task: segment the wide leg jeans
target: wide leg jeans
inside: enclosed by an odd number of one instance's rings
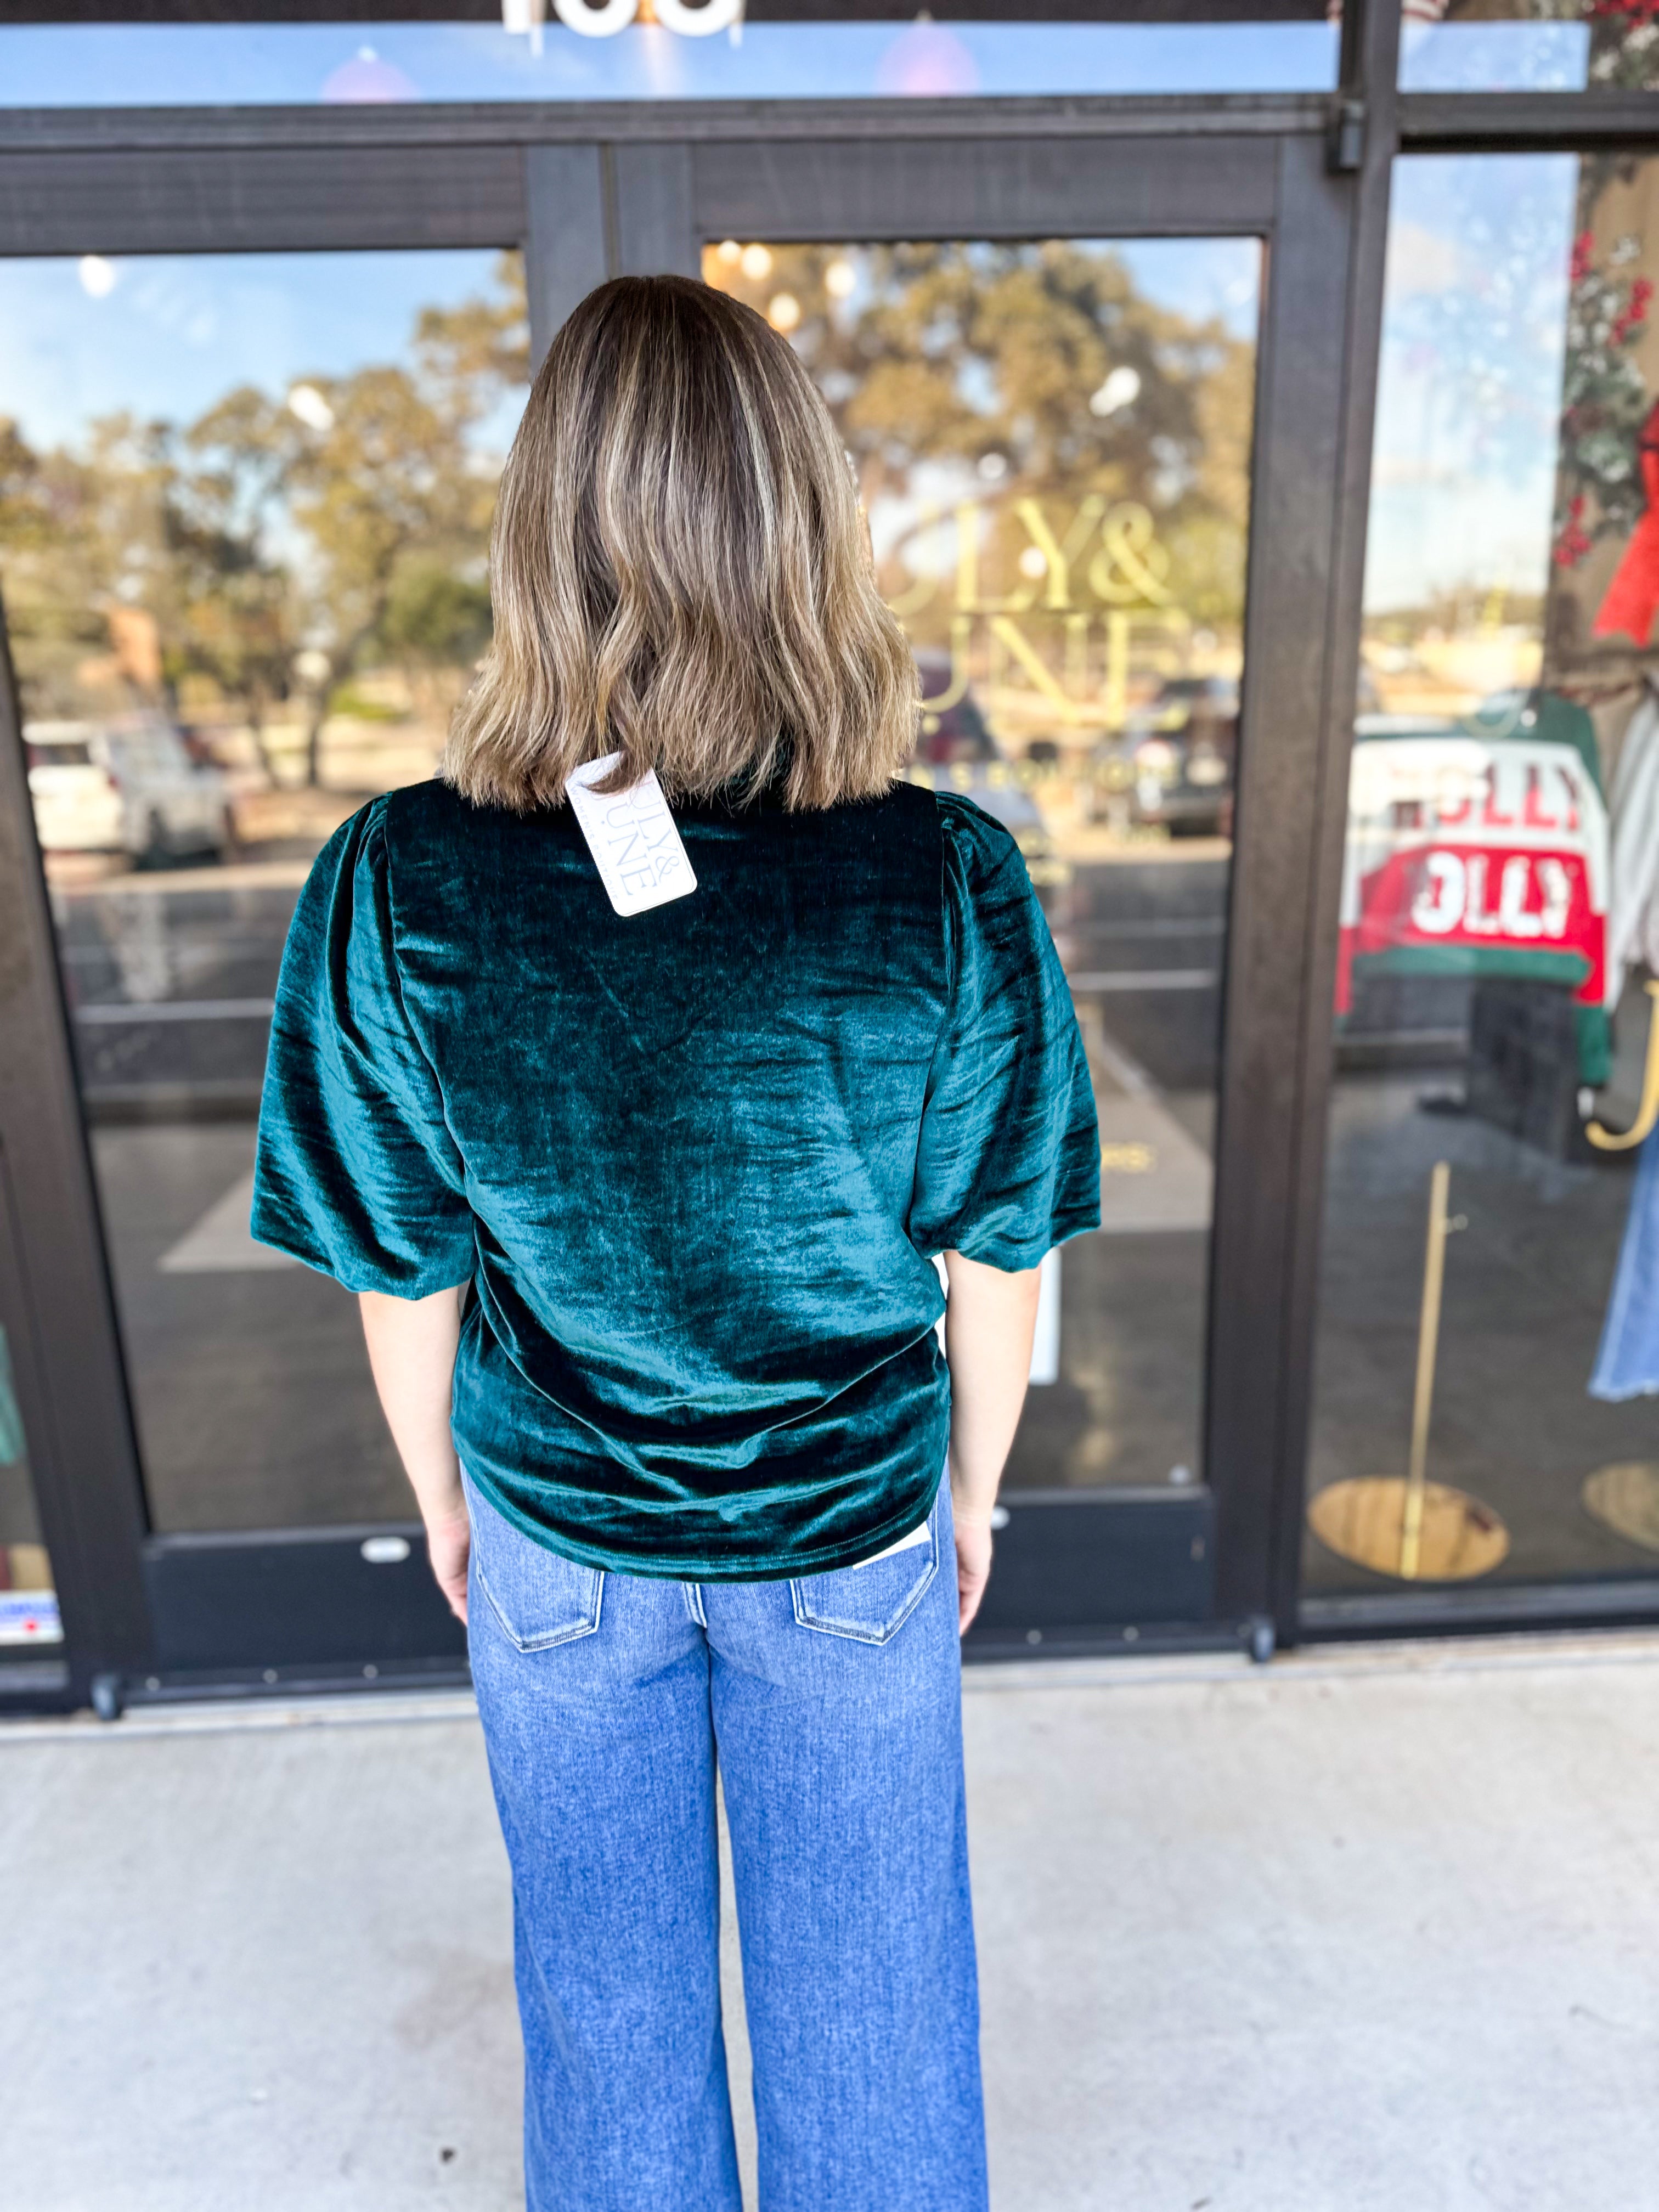
[[[947,1485],[942,1485],[921,1542],[854,1568],[784,1581],[693,1583],[603,1572],[574,1564],[525,1536],[468,1486],[474,1533],[470,1597],[471,1664],[514,1883],[516,1976],[526,2051],[525,2148],[530,2212],[739,2212],[721,2020],[715,1776],[719,1765],[730,1832],[754,2082],[762,2212],[985,2212],[986,2193],[975,1957],[966,1855],[955,1568]]]

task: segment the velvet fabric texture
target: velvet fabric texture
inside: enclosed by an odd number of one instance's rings
[[[378,799],[342,827],[320,854],[296,908],[282,967],[260,1121],[252,1232],[344,1285],[412,1298],[471,1281],[454,1384],[453,1433],[466,1473],[505,1516],[554,1551],[605,1569],[700,1580],[781,1577],[851,1564],[916,1526],[932,1503],[947,1446],[949,1382],[934,1329],[944,1300],[930,1255],[951,1248],[1008,1270],[1034,1267],[1054,1243],[1098,1224],[1098,1142],[1091,1082],[1066,981],[1019,853],[1010,834],[964,799],[900,784],[879,799],[793,814],[771,798],[674,810],[699,885],[691,896],[626,920],[614,913],[569,808],[525,816],[475,807],[436,781]]]

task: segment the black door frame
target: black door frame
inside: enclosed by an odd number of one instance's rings
[[[575,299],[610,271],[696,267],[704,239],[1253,234],[1268,241],[1258,368],[1242,762],[1225,977],[1202,1486],[1091,1499],[1014,1496],[1001,1566],[1007,1618],[985,1646],[1024,1650],[1033,1626],[1050,1650],[1145,1639],[1294,1641],[1330,1060],[1331,1000],[1391,161],[1401,147],[1659,143],[1650,96],[1396,96],[1398,0],[1349,5],[1335,95],[449,107],[0,112],[0,255],[518,245],[524,252],[537,350]],[[362,1564],[361,1530],[284,1530],[263,1538],[148,1535],[121,1357],[10,694],[0,690],[0,1149],[14,1253],[0,1240],[0,1316],[27,1348],[19,1376],[68,1633],[68,1695],[112,1677],[139,1692],[459,1674],[460,1646],[428,1595],[416,1528],[400,1568]],[[1109,1583],[1115,1548],[1164,1581],[1080,1624],[1064,1618],[1080,1542]],[[1172,1593],[1194,1591],[1193,1546],[1214,1566],[1207,1617]]]

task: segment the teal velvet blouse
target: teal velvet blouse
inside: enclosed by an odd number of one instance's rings
[[[603,1568],[690,1579],[777,1577],[850,1564],[908,1530],[927,1509],[945,1459],[950,1386],[934,1330],[944,1301],[930,1255],[950,1247],[1007,1270],[1033,1267],[1054,1243],[1098,1223],[1098,1144],[1091,1082],[1066,981],[1019,853],[1008,832],[964,799],[900,784],[879,799],[802,814],[775,801],[675,808],[698,886],[690,896],[625,920],[613,911],[569,808],[525,816],[475,807],[435,781],[380,798],[343,825],[320,854],[295,912],[279,981],[259,1129],[252,1233],[357,1291],[416,1297],[471,1281],[453,1389],[453,1436],[468,1474],[507,1517],[556,1552]]]

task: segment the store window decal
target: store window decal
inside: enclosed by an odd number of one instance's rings
[[[866,499],[884,592],[909,635],[921,671],[923,720],[913,777],[979,794],[1017,829],[1036,880],[1060,883],[1091,830],[1116,843],[1230,833],[1235,781],[1258,246],[1254,240],[1170,241],[1164,252],[1190,257],[1189,307],[1140,289],[1132,248],[1067,240],[1032,246],[779,247],[729,240],[705,252],[705,278],[747,299],[794,343],[837,413]]]

